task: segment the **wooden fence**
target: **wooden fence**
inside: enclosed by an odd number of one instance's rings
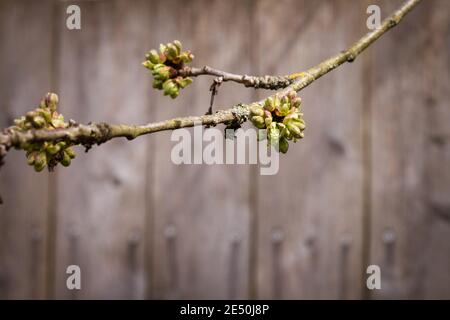
[[[70,168],[59,168],[53,173],[36,173],[27,165],[23,153],[11,151],[0,174],[0,189],[6,204],[0,206],[0,298],[53,298],[74,299],[97,298],[343,298],[450,298],[450,15],[450,1],[430,0],[423,3],[352,64],[348,64],[325,76],[301,93],[307,125],[306,138],[295,145],[281,158],[279,174],[261,177],[258,165],[174,165],[170,160],[170,133],[159,133],[130,142],[123,140],[112,141],[85,154],[81,149]],[[210,78],[199,78],[174,101],[151,89],[151,76],[140,64],[147,49],[177,38],[196,53],[195,65],[207,65],[242,74],[282,74],[305,69],[342,50],[366,32],[367,5],[379,4],[383,18],[399,5],[400,1],[289,0],[173,1],[132,1],[75,1],[81,7],[81,30],[68,30],[65,25],[67,1],[0,1],[0,128],[10,125],[14,118],[33,108],[47,91],[59,92],[62,114],[81,122],[97,121],[139,123],[205,112],[208,107]],[[261,99],[268,93],[225,83],[216,99],[217,107]],[[66,267],[74,263],[82,267],[82,290],[66,289]],[[381,267],[382,290],[366,290],[366,268],[373,263]]]

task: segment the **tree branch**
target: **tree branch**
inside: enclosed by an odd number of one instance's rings
[[[133,139],[139,136],[165,130],[172,130],[200,125],[213,126],[222,123],[229,124],[235,122],[244,122],[249,115],[249,105],[237,105],[229,109],[218,111],[214,114],[210,115],[182,117],[144,125],[135,125],[96,123],[85,125],[72,123],[69,128],[49,130],[31,130],[23,132],[14,131],[9,128],[5,129],[0,134],[0,166],[4,156],[11,147],[20,148],[24,143],[48,141],[65,141],[90,147],[94,144],[101,144],[113,138],[122,137]],[[233,81],[255,87],[257,82],[261,87],[273,80],[289,78],[290,84],[278,94],[283,95],[291,90],[300,91],[319,78],[346,62],[353,62],[359,54],[389,30],[398,24],[404,16],[416,6],[421,0],[407,0],[396,11],[383,21],[380,27],[370,32],[357,41],[344,51],[303,72],[297,73],[283,77],[268,77],[269,82],[260,80],[267,77],[255,77],[237,75],[225,72],[208,67],[198,68],[185,68],[180,72],[185,72],[187,76],[210,75],[222,77],[224,81]]]
[[[189,67],[187,66],[182,69],[178,71],[178,75],[185,77],[196,77],[202,75],[208,75],[213,76],[221,78],[223,82],[230,81],[242,84],[246,87],[253,87],[257,89],[260,88],[272,90],[276,90],[288,87],[293,81],[301,75],[297,74],[282,76],[272,76],[268,75],[264,76],[258,76],[240,75],[227,72],[223,71],[207,66],[201,68]]]

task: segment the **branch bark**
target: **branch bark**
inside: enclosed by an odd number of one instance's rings
[[[196,77],[202,75],[207,75],[214,76],[221,79],[222,82],[231,81],[242,84],[246,87],[252,87],[257,89],[259,88],[273,90],[278,90],[282,88],[286,88],[293,83],[295,79],[299,77],[299,74],[295,74],[283,76],[273,76],[269,75],[263,76],[258,76],[240,75],[227,72],[220,70],[207,66],[201,68],[189,67],[187,66],[182,69],[178,71],[178,74],[184,77]]]
[[[246,120],[249,114],[249,105],[237,105],[226,110],[221,110],[211,115],[182,117],[143,125],[109,124],[105,123],[95,123],[86,125],[78,124],[72,124],[69,128],[50,130],[32,130],[25,132],[20,132],[4,129],[0,136],[0,167],[3,158],[11,147],[19,148],[24,142],[55,141],[68,141],[89,147],[94,144],[101,144],[113,138],[122,137],[133,139],[139,136],[166,130],[173,130],[185,127],[190,127],[199,125],[212,126],[222,123],[242,122]],[[399,8],[383,21],[380,27],[368,33],[342,52],[305,71],[282,77],[272,77],[272,80],[290,77],[289,84],[279,94],[283,95],[291,90],[300,91],[319,78],[346,62],[353,62],[357,56],[389,30],[398,24],[404,16],[414,8],[421,0],[406,0]],[[233,81],[254,87],[255,82],[266,77],[254,77],[238,75],[225,72],[208,67],[183,69],[187,76],[210,75],[222,77],[224,81]]]

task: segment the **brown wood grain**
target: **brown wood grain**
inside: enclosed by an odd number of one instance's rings
[[[0,208],[0,297],[9,299],[14,298],[42,298],[46,297],[47,215],[49,203],[48,196],[48,173],[36,173],[27,165],[25,155],[21,152],[11,151],[5,159],[7,163],[0,172],[0,191],[5,203]],[[1,1],[0,6],[0,55],[1,59],[0,84],[0,126],[5,127],[13,124],[13,119],[38,105],[43,95],[52,88],[52,62],[50,58],[52,50],[52,21],[52,7],[49,2],[43,1],[39,3],[30,1]]]
[[[152,298],[245,298],[247,293],[248,235],[249,221],[249,167],[245,166],[174,165],[170,159],[170,152],[175,143],[170,141],[170,133],[162,133],[154,140],[155,156],[155,172],[153,181],[155,217],[154,223],[153,290]],[[250,35],[248,31],[249,3],[240,1],[203,1],[187,2],[167,1],[159,4],[153,23],[159,27],[157,43],[179,38],[187,48],[193,49],[196,55],[195,61],[199,65],[212,65],[231,71],[249,72],[251,62],[249,58]],[[174,101],[161,96],[161,92],[153,91],[152,95],[158,120],[176,115],[201,114],[207,111],[210,97],[208,89],[213,79],[199,78]],[[216,100],[216,108],[250,100],[251,92],[234,84],[228,84],[221,87]],[[168,24],[167,19],[174,19],[176,23]]]
[[[353,64],[345,66],[325,77],[300,94],[303,100],[303,110],[307,124],[304,140],[291,144],[288,153],[280,156],[280,172],[274,176],[259,177],[258,215],[259,227],[256,290],[258,298],[360,298],[361,269],[362,199],[362,157],[361,122],[363,99],[361,85],[364,75],[362,71],[363,59],[357,59]],[[344,1],[258,1],[258,9],[260,40],[261,70],[278,74],[284,74],[297,70],[304,70],[347,46],[364,32],[364,7]]]
[[[55,296],[59,298],[128,298],[136,299],[144,297],[146,273],[144,267],[145,227],[147,202],[145,193],[148,155],[147,140],[142,139],[131,142],[124,139],[110,142],[99,148],[95,147],[86,155],[82,148],[77,149],[77,157],[67,170],[58,170],[57,236]],[[82,17],[82,29],[71,31],[61,26],[59,59],[60,97],[61,110],[65,116],[81,122],[96,121],[135,123],[145,122],[150,111],[148,77],[140,64],[151,38],[150,25],[151,5],[144,1],[137,1],[130,5],[125,1],[80,2]],[[66,287],[66,267],[72,264],[80,265],[82,275],[82,291],[68,291]],[[65,4],[61,3],[59,7],[61,17],[65,17]]]
[[[372,215],[371,263],[380,265],[382,273],[382,290],[373,293],[375,298],[448,298],[450,294],[450,247],[448,239],[449,232],[450,152],[448,119],[450,115],[448,104],[450,88],[449,75],[449,37],[450,19],[448,13],[450,6],[449,1],[426,1],[387,37],[374,45],[372,59],[372,145],[373,166]],[[388,1],[378,2],[385,15],[395,5]]]

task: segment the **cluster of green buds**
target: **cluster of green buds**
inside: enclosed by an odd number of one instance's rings
[[[182,45],[180,41],[176,40],[171,43],[165,44],[160,44],[159,52],[156,50],[149,51],[146,55],[146,60],[142,63],[147,69],[151,70],[154,78],[153,85],[155,89],[163,90],[164,94],[169,96],[174,99],[179,95],[179,91],[193,82],[192,78],[180,76],[178,71],[182,69],[185,65],[193,60],[194,56],[190,51],[182,51]]]
[[[33,166],[36,171],[41,172],[47,165],[50,171],[60,162],[63,166],[69,166],[75,155],[74,151],[70,144],[64,141],[57,142],[36,142],[23,144],[21,148],[26,151],[26,155],[28,164]],[[64,117],[56,111],[58,103],[58,96],[54,93],[48,93],[41,101],[38,108],[32,111],[27,112],[25,116],[15,119],[15,125],[12,130],[25,131],[36,129],[40,129],[53,130],[59,128],[66,128],[70,125],[64,122]]]
[[[250,107],[250,121],[259,129],[266,129],[268,143],[276,147],[276,149],[283,153],[287,153],[289,146],[289,141],[296,141],[303,138],[306,125],[303,119],[303,113],[300,112],[301,108],[301,99],[295,91],[291,91],[280,98],[277,94],[266,99],[263,105],[259,104],[252,104]]]

